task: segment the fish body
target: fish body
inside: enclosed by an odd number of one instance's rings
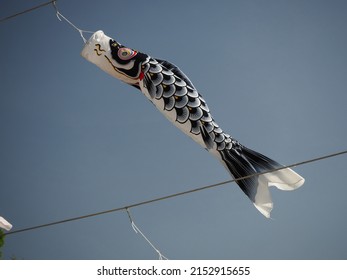
[[[234,178],[239,178],[266,171],[284,167],[275,161],[244,146],[220,128],[212,116],[206,102],[190,80],[177,66],[165,60],[157,59],[133,49],[124,46],[106,35],[101,31],[96,31],[86,43],[81,54],[85,58],[116,78],[139,89],[169,121],[218,159],[224,165]],[[237,183],[243,191],[250,199],[258,210],[266,217],[270,217],[270,213],[273,207],[269,187],[274,186],[282,190],[292,190],[301,186],[305,182],[302,177],[289,168],[284,169],[261,175],[257,175],[246,179],[238,180]]]

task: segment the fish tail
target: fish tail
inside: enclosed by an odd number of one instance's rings
[[[269,190],[269,186],[274,186],[281,190],[289,191],[290,190],[294,190],[302,186],[305,179],[289,168],[286,168],[265,174],[252,176],[245,179],[237,180],[237,183],[244,193],[248,196],[255,206],[265,217],[270,218],[270,213],[273,207],[273,204]],[[259,153],[239,144],[236,148],[226,149],[220,152],[222,158],[222,162],[226,167],[235,179],[252,175],[256,173],[260,173],[284,167],[284,166],[273,160]]]

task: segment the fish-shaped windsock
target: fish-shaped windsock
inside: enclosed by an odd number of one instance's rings
[[[112,76],[140,90],[155,106],[161,113],[179,129],[212,154],[224,165],[235,179],[283,167],[282,165],[267,157],[244,146],[221,129],[212,116],[204,98],[200,95],[196,88],[187,76],[175,65],[165,60],[154,58],[146,54],[127,47],[107,36],[101,31],[96,31],[86,43],[81,53],[84,58],[93,63]],[[305,182],[302,177],[289,168],[238,180],[237,183],[244,193],[248,196],[255,206],[264,216],[269,218],[273,205],[269,190],[269,186],[274,186],[281,190],[293,190],[301,186]]]

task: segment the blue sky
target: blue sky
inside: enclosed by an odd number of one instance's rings
[[[56,19],[53,7],[45,7],[0,24],[1,89],[0,94],[0,214],[14,225],[13,230],[114,208],[230,179],[229,174],[218,161],[169,123],[146,99],[139,91],[109,76],[79,56],[84,44],[78,33],[67,24]],[[283,164],[289,164],[346,149],[347,61],[347,3],[343,1],[242,1],[110,1],[61,1],[57,3],[62,14],[82,29],[95,31],[100,29],[123,44],[178,65],[189,77],[206,100],[215,119],[222,128],[245,145],[275,159]],[[235,184],[231,184],[131,209],[134,220],[143,233],[170,259],[346,259],[347,214],[345,169],[347,158],[343,156],[298,167],[294,169],[306,179],[305,185],[293,193],[271,189],[274,202],[273,220],[264,219]],[[14,256],[21,259],[154,259],[158,256],[143,239],[132,230],[126,211],[123,211],[8,236],[3,251],[5,259]],[[39,1],[17,1],[1,0],[0,18],[43,3]]]

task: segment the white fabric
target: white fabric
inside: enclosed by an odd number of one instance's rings
[[[268,180],[263,175],[259,175],[258,179],[257,192],[255,198],[254,205],[266,218],[270,218],[270,214],[273,208],[273,204],[271,196],[268,185]]]
[[[123,68],[124,66],[117,63],[112,57],[110,43],[111,38],[105,35],[103,31],[99,30],[100,31],[95,32],[85,44],[83,49],[80,55],[90,62],[94,64],[104,71],[110,75],[127,83],[133,83],[132,79],[128,78],[123,74],[118,72],[117,68]]]
[[[273,204],[269,190],[269,187],[274,186],[281,190],[287,191],[294,190],[298,188],[304,184],[305,179],[289,168],[284,169],[268,173],[261,175],[259,175],[258,180],[257,193],[256,193],[254,205],[265,217],[270,218],[270,213],[273,208]]]
[[[4,229],[8,231],[11,230],[12,226],[9,222],[2,217],[0,215],[0,228]]]

